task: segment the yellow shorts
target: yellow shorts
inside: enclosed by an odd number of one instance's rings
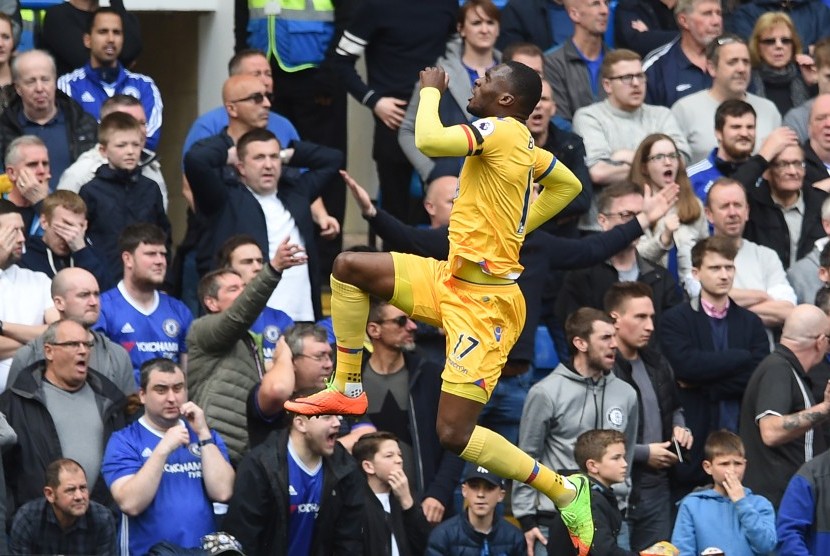
[[[409,314],[415,319],[445,329],[447,338],[447,360],[442,376],[444,383],[443,390],[485,404],[495,387],[508,354],[517,340],[524,325],[526,312],[524,298],[516,283],[500,285],[480,285],[461,280],[450,273],[447,262],[413,255],[392,252],[395,274],[395,290],[391,303]]]

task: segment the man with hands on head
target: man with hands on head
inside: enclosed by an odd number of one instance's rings
[[[186,548],[199,546],[199,537],[216,530],[213,502],[227,502],[232,494],[235,475],[222,438],[209,428],[201,408],[188,400],[184,373],[173,361],[158,357],[142,364],[139,397],[145,408],[145,414],[137,421],[114,434],[109,441],[102,463],[102,472],[114,499],[123,513],[120,529],[120,549],[123,554],[144,554],[157,542],[165,540]]]
[[[27,238],[38,230],[39,222],[40,204],[50,192],[49,184],[51,177],[49,156],[46,146],[39,137],[32,135],[23,135],[13,140],[9,145],[5,154],[4,163],[6,175],[12,186],[8,194],[8,200],[15,204],[19,209],[24,221],[24,234]]]

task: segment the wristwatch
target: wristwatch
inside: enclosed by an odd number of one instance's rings
[[[0,336],[3,336],[3,322],[4,321],[0,320]]]
[[[198,441],[198,445],[200,448],[205,446],[208,445],[215,445],[215,442],[213,438],[209,438],[207,439]]]

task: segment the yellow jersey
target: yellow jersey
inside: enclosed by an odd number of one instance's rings
[[[581,191],[581,185],[571,172],[549,152],[536,146],[530,132],[524,124],[513,118],[483,118],[470,125],[465,124],[444,128],[437,113],[440,94],[435,88],[422,89],[416,122],[416,145],[428,156],[467,156],[459,178],[459,184],[449,223],[449,268],[456,268],[462,258],[477,264],[487,273],[495,277],[516,279],[524,268],[518,263],[519,253],[525,234],[566,206]],[[553,190],[541,204],[530,202],[534,181]]]

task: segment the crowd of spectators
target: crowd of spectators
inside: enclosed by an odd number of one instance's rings
[[[467,97],[503,60],[525,63],[542,79],[542,96],[526,123],[536,144],[554,153],[582,181],[582,193],[556,217],[527,236],[520,255],[527,321],[480,420],[559,473],[583,472],[591,478],[596,535],[592,555],[650,553],[671,540],[684,554],[821,554],[830,547],[825,503],[830,423],[830,3],[819,0],[619,0],[356,0],[352,2],[236,1],[236,51],[228,61],[221,106],[198,117],[181,149],[182,189],[166,184],[155,152],[164,129],[162,92],[151,77],[132,70],[143,49],[139,21],[120,1],[68,0],[42,12],[33,49],[18,49],[21,23],[18,2],[0,2],[0,141],[6,174],[0,178],[0,468],[0,553],[29,554],[361,554],[371,555],[571,554],[572,546],[555,506],[523,483],[508,484],[481,466],[470,466],[440,444],[435,428],[446,342],[441,330],[418,324],[385,300],[372,298],[362,369],[369,410],[360,418],[308,417],[283,410],[286,400],[320,390],[337,363],[322,297],[333,258],[342,250],[341,228],[349,193],[384,249],[446,259],[449,217],[463,160],[426,157],[415,145],[419,70],[439,64],[450,77],[439,111],[444,126],[473,123]],[[372,152],[380,185],[376,200],[345,171],[347,93],[373,113]],[[173,246],[167,200],[180,191],[188,205],[187,231],[183,244]]]

